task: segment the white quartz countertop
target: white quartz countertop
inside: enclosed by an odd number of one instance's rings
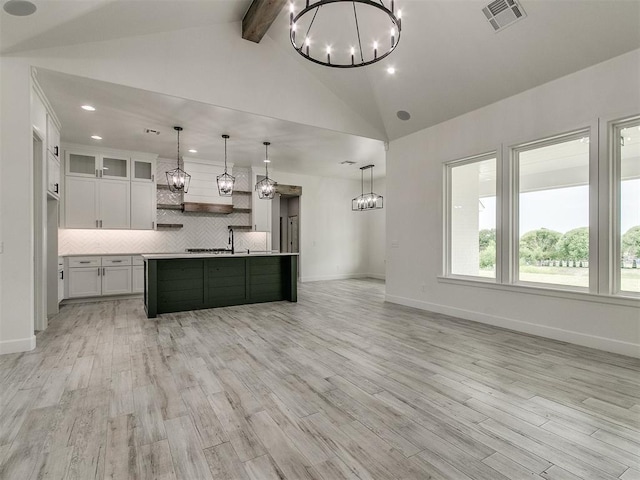
[[[244,252],[240,252],[233,254],[196,253],[186,253],[181,253],[146,254],[139,254],[146,260],[178,259],[191,258],[218,258],[241,257],[270,256],[298,256],[298,253],[284,253],[276,252],[272,253],[264,252],[248,253]]]

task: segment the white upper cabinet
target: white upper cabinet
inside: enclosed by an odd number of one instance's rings
[[[94,178],[87,178],[67,176],[65,187],[65,210],[66,228],[81,228],[86,229],[99,228],[98,191],[98,181]]]
[[[121,229],[143,229],[147,230],[155,228],[156,212],[156,194],[155,175],[156,155],[98,148],[79,145],[67,145],[65,153],[65,182],[64,207],[66,228]]]
[[[140,182],[155,183],[155,161],[151,160],[143,160],[135,158],[131,158],[131,178],[132,182]]]
[[[130,159],[127,157],[109,154],[93,153],[89,151],[77,150],[68,150],[66,153],[66,175],[90,177],[125,180],[129,180],[129,165]]]
[[[123,158],[111,155],[100,155],[101,160],[100,177],[105,178],[125,180],[129,180],[129,158]]]
[[[152,230],[155,228],[156,216],[156,197],[156,185],[153,183],[144,183],[131,181],[131,229],[142,230]]]
[[[100,165],[99,157],[97,154],[83,153],[76,153],[72,151],[66,151],[66,165],[65,174],[75,176],[91,177],[98,178]]]
[[[47,189],[50,195],[51,195],[55,198],[59,198],[60,192],[60,164],[54,155],[49,152],[47,154],[47,179],[48,177]]]
[[[61,151],[60,146],[60,132],[53,119],[51,115],[47,114],[47,150],[57,159],[59,159]]]
[[[131,229],[130,216],[130,184],[128,181],[108,180],[103,180],[99,182],[98,194],[99,200],[98,206],[99,216],[99,228],[108,229]]]
[[[253,231],[264,232],[271,232],[272,200],[260,199],[259,196],[254,187],[256,183],[264,178],[264,170],[259,168],[252,167],[252,215]]]

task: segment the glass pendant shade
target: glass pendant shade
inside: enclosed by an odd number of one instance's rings
[[[174,129],[177,133],[177,168],[166,172],[167,183],[171,192],[182,192],[187,193],[190,185],[191,175],[190,175],[180,168],[180,133],[184,128],[174,125]]]
[[[361,195],[352,199],[352,211],[361,211],[377,209],[382,209],[384,200],[382,196],[373,192],[373,169],[374,165],[369,165],[361,168]],[[371,191],[368,193],[364,193],[364,170],[370,170],[371,175],[370,182]]]
[[[277,182],[269,178],[268,167],[270,161],[268,158],[268,147],[270,144],[270,142],[264,142],[266,154],[265,163],[265,170],[266,174],[264,179],[257,182],[254,189],[258,192],[259,199],[264,199],[268,200],[274,198],[276,191]]]
[[[225,148],[225,162],[224,173],[216,177],[218,189],[219,196],[230,196],[233,194],[233,190],[235,182],[235,177],[227,173],[227,139],[230,139],[229,135],[221,135],[224,140]]]

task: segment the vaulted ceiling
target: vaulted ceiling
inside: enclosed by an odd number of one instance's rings
[[[528,17],[495,34],[480,9],[488,2],[470,0],[397,0],[395,4],[403,9],[403,30],[400,45],[388,59],[367,68],[345,70],[331,69],[312,64],[296,54],[291,47],[288,36],[288,14],[284,10],[271,27],[259,48],[277,48],[281,55],[290,57],[290,77],[293,83],[303,71],[318,81],[353,113],[372,126],[372,133],[366,135],[383,140],[395,139],[640,47],[640,2],[623,0],[521,0]],[[110,40],[199,27],[215,30],[233,25],[241,36],[240,22],[250,4],[250,0],[60,0],[34,0],[39,10],[31,17],[12,17],[3,12],[0,16],[0,46],[4,55],[52,47]],[[402,121],[396,115],[399,110],[406,110],[412,115],[410,120]],[[388,66],[396,67],[395,76],[385,73]],[[324,8],[323,15],[331,15],[329,8]]]

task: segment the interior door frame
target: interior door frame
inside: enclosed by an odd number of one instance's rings
[[[47,189],[46,162],[46,140],[34,128],[32,138],[33,148],[32,156],[33,178],[33,259],[34,291],[33,302],[34,323],[33,327],[35,331],[45,330],[48,326],[47,313],[47,232],[47,198],[45,193]]]

